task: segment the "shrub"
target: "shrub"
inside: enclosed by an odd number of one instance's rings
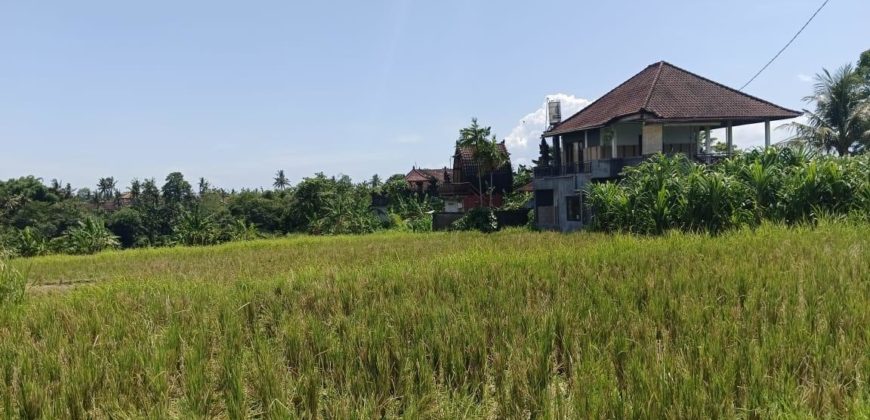
[[[451,224],[451,230],[463,231],[474,230],[486,233],[495,232],[498,228],[498,223],[494,212],[491,208],[481,207],[470,209],[462,218],[455,221]]]
[[[120,244],[125,248],[134,246],[138,241],[139,236],[145,231],[142,218],[139,212],[132,208],[123,208],[112,214],[108,219],[107,226],[110,231],[117,236]]]
[[[220,242],[220,233],[212,217],[204,214],[198,208],[193,211],[184,211],[174,229],[174,234],[173,238],[177,243],[190,246],[214,245]]]
[[[741,226],[757,226],[765,220],[793,223],[816,222],[822,217],[832,219],[870,212],[870,156],[836,158],[828,156],[814,156],[800,150],[781,150],[767,149],[754,151],[733,157],[717,165],[707,167],[692,162],[681,155],[673,157],[658,155],[635,167],[626,169],[622,181],[589,185],[587,203],[593,215],[592,228],[607,231],[626,231],[647,234],[660,234],[671,229],[716,233]]]
[[[29,226],[17,231],[12,240],[12,246],[14,253],[18,256],[27,257],[43,255],[49,253],[49,243],[41,233],[35,229]]]
[[[54,241],[57,250],[63,252],[74,254],[93,254],[108,249],[115,248],[119,246],[118,238],[109,231],[102,222],[92,218],[88,218],[83,221],[76,227],[69,229],[65,234]]]

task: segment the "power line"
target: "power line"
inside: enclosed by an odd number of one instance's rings
[[[803,31],[823,8],[827,5],[830,0],[825,0],[821,5],[809,19],[800,29],[776,55],[772,58],[747,82],[739,89],[741,91],[753,81],[771,64],[786,50]]]

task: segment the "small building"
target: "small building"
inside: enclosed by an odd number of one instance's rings
[[[452,175],[446,178],[444,183],[439,189],[439,196],[444,200],[446,212],[464,212],[476,207],[498,207],[502,205],[505,195],[511,192],[513,181],[513,173],[509,154],[503,141],[499,145],[500,150],[508,159],[498,168],[491,172],[484,170],[482,178],[478,179],[478,173],[480,169],[474,157],[475,148],[456,146],[453,159]],[[483,203],[481,203],[481,189],[483,194]],[[492,187],[492,192],[490,195],[490,187]]]
[[[770,121],[799,117],[800,113],[741,92],[662,61],[649,66],[569,118],[554,124],[542,135],[543,139],[550,139],[553,163],[534,168],[536,223],[539,228],[568,231],[582,227],[586,218],[583,192],[589,183],[617,179],[625,167],[638,164],[651,155],[659,153],[669,154],[682,153],[703,162],[709,162],[717,157],[712,151],[710,129],[725,128],[728,154],[733,150],[732,128],[739,125],[765,123],[765,145],[770,146]]]
[[[408,184],[408,188],[412,191],[419,194],[429,194],[431,197],[437,195],[440,187],[444,184],[446,180],[450,178],[447,168],[437,169],[426,169],[413,167],[405,176],[405,180]]]

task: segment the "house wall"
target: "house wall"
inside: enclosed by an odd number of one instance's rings
[[[577,230],[583,227],[583,223],[576,221],[569,221],[567,215],[567,197],[576,195],[577,190],[584,188],[590,182],[588,176],[583,174],[555,177],[539,178],[534,180],[534,188],[536,191],[543,190],[552,190],[553,194],[553,206],[539,206],[536,200],[536,224],[539,229],[546,230],[557,230],[565,232]]]
[[[643,126],[643,144],[642,151],[644,155],[651,155],[657,153],[662,152],[663,140],[663,126],[659,124],[647,124]]]
[[[696,142],[696,133],[698,129],[697,127],[689,126],[664,126],[663,133],[663,144],[690,144]]]
[[[639,145],[639,137],[642,132],[642,125],[639,123],[621,123],[613,125],[614,132],[614,136],[617,140],[617,146]]]
[[[463,198],[462,205],[462,211],[468,211],[472,209],[472,208],[481,207],[480,198],[478,195],[468,195]],[[489,206],[489,195],[484,193],[483,203],[489,207],[501,207],[503,203],[503,196],[500,194],[492,194],[492,202]]]
[[[453,199],[445,199],[444,202],[445,212],[463,212],[463,203],[461,200]]]

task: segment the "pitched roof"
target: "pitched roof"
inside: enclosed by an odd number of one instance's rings
[[[413,168],[405,177],[406,182],[429,182],[434,178],[438,184],[444,183],[444,175],[447,168],[437,169],[431,169]]]
[[[604,126],[619,118],[635,115],[649,115],[648,120],[677,121],[719,121],[732,120],[735,124],[793,118],[799,116],[800,112],[788,109],[738,91],[662,61],[649,66],[569,118],[558,124],[543,135],[550,136]]]
[[[457,154],[461,156],[463,165],[474,165],[474,157],[475,147],[466,146],[464,147],[457,147]],[[502,153],[508,156],[508,162],[510,155],[506,148],[505,142],[503,141],[497,144]]]

